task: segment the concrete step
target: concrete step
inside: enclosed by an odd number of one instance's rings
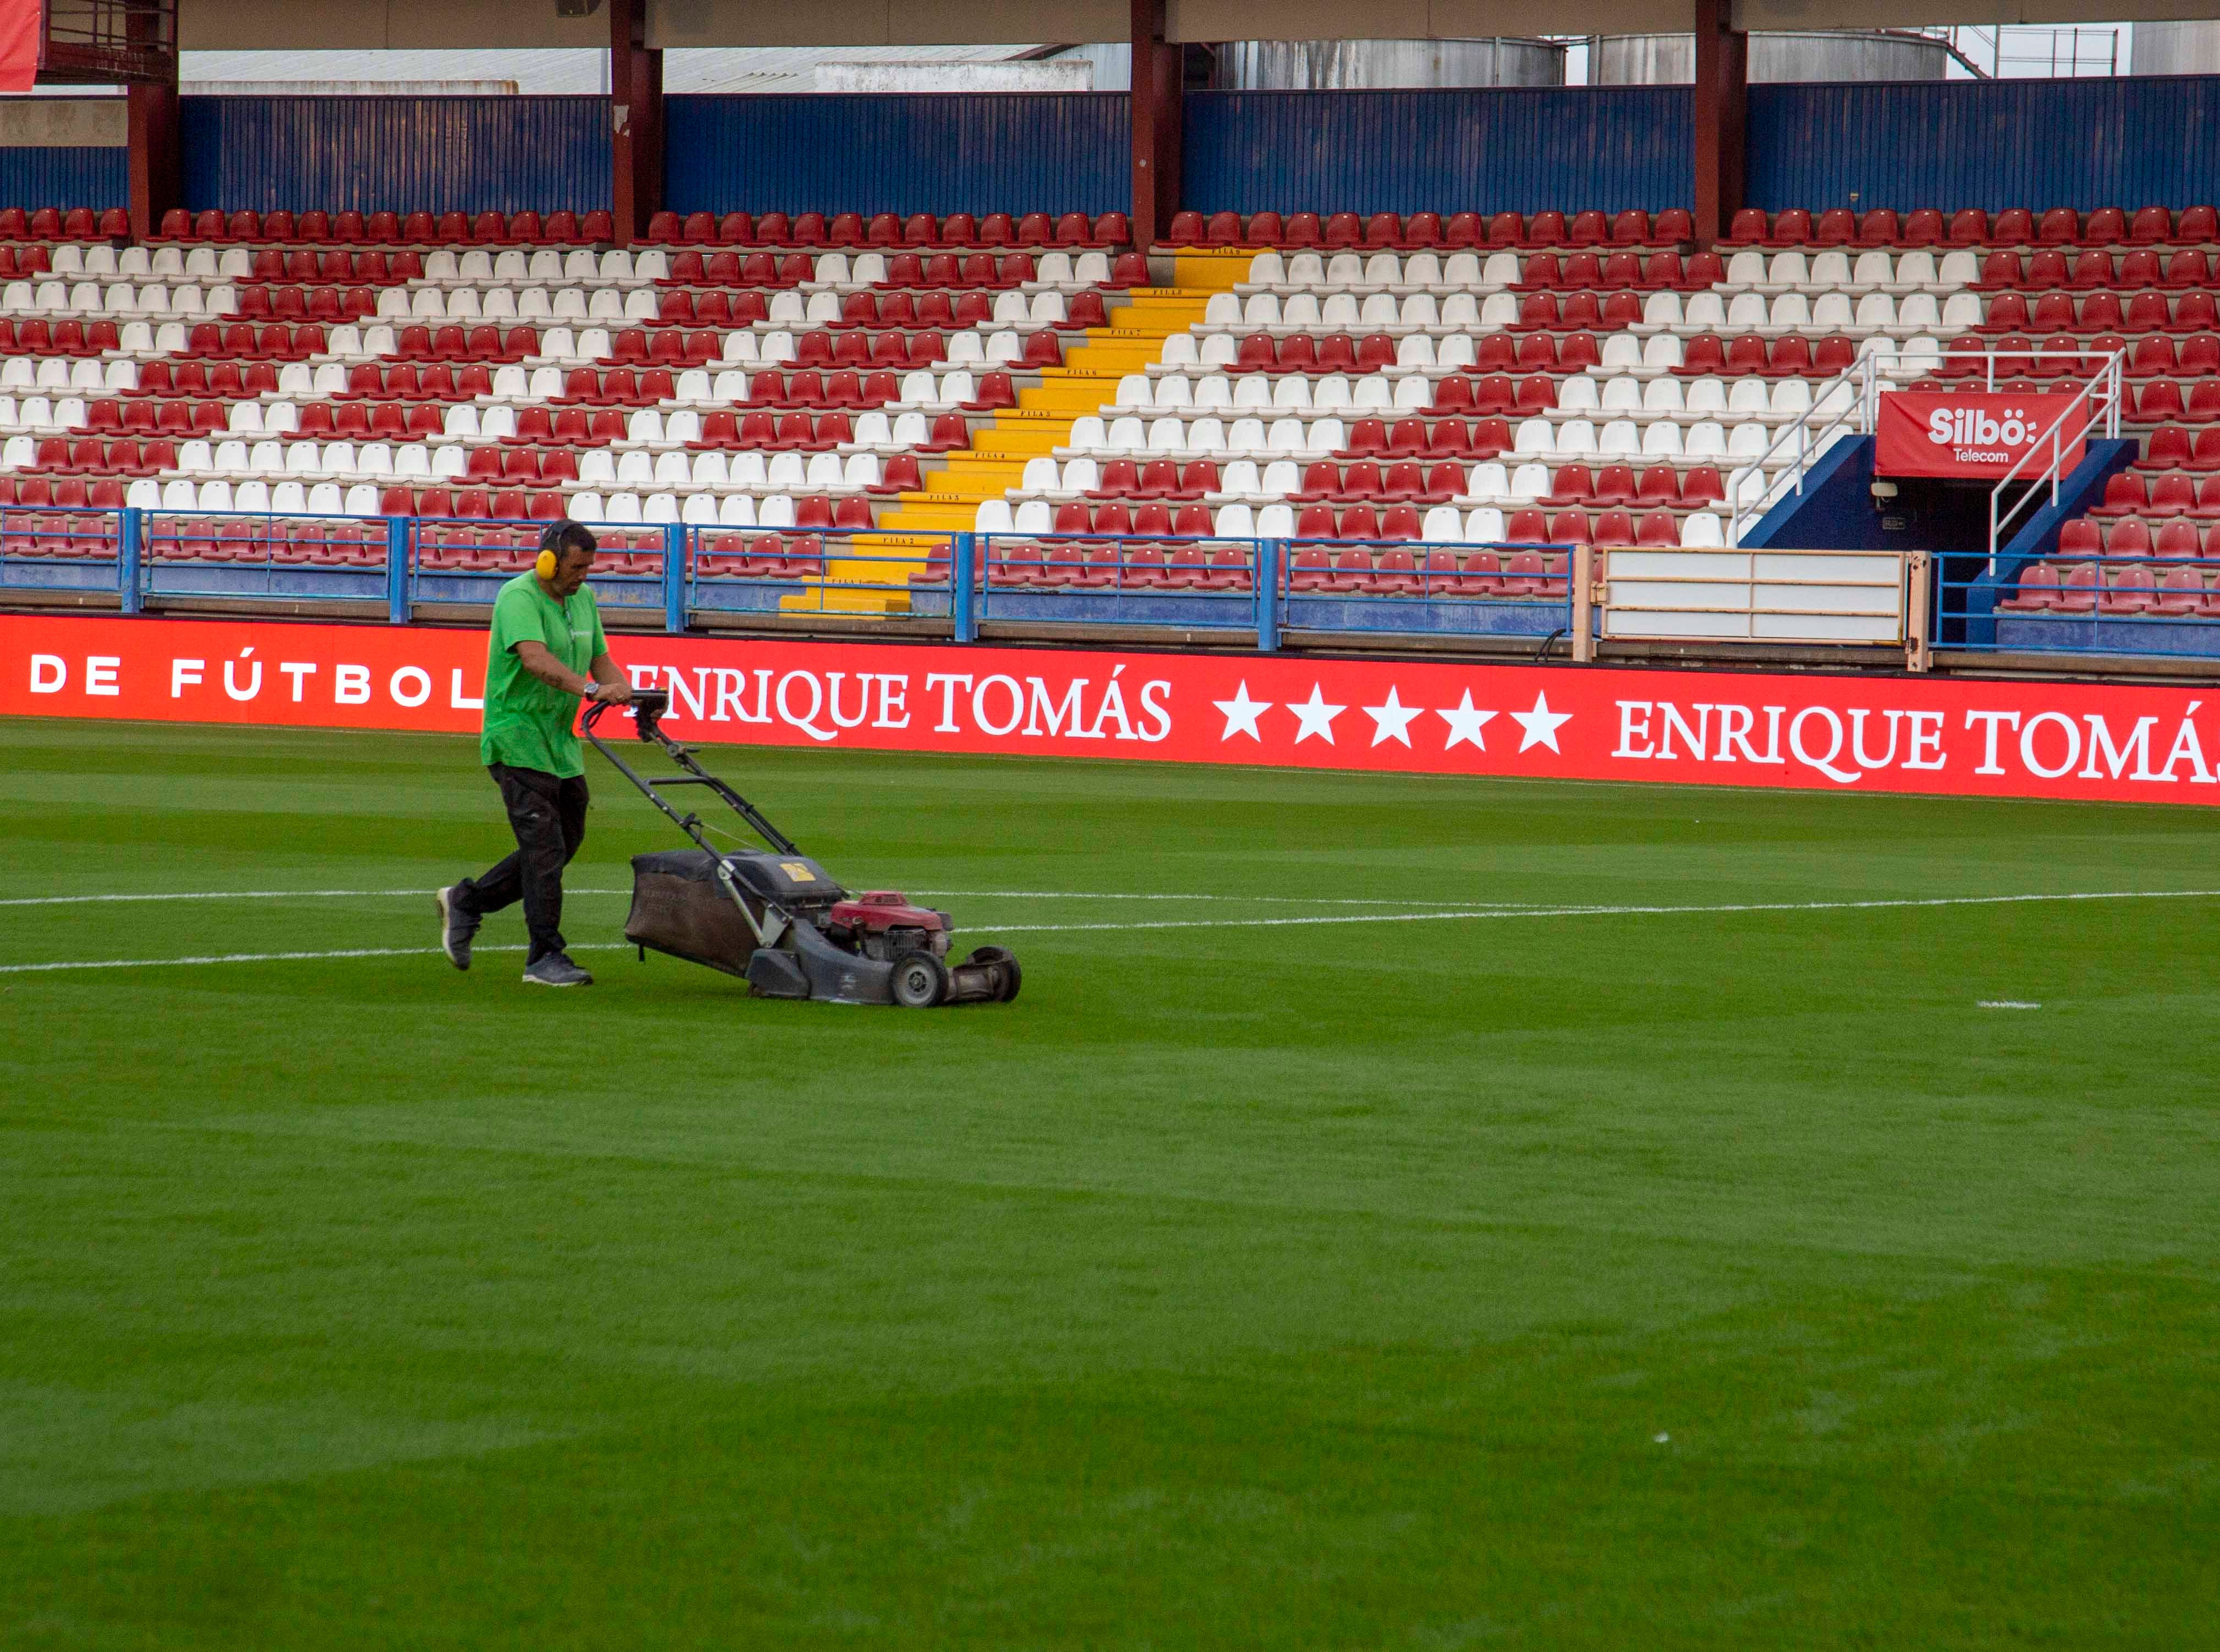
[[[929,503],[905,504],[891,514],[884,525],[907,533],[943,533],[969,530],[973,525],[982,496],[968,500],[952,496]]]
[[[1059,369],[1060,377],[1048,378],[1018,393],[1021,410],[1060,416],[1068,427],[1069,420],[1093,410],[1103,402],[1112,400],[1119,373],[1091,367],[1086,370]]]
[[[973,451],[985,456],[1022,459],[1047,452],[1064,443],[1073,420],[1082,412],[1093,410],[1089,403],[1075,413],[1058,415],[1052,423],[1041,423],[981,433],[975,436]]]
[[[1182,249],[1169,259],[1175,290],[1200,290],[1210,292],[1227,290],[1247,279],[1250,264],[1260,248],[1225,250]]]
[[[971,454],[926,478],[927,496],[937,496],[953,495],[979,497],[1017,485],[1023,471],[1023,458],[982,456]]]
[[[925,568],[929,561],[929,545],[945,542],[933,539],[920,546],[916,555],[893,559],[832,557],[827,562],[826,578],[835,585],[877,584],[906,586],[909,573]]]
[[[814,588],[781,596],[780,610],[795,613],[827,612],[882,616],[908,614],[911,606],[906,583],[899,589],[891,586],[882,590],[864,590],[832,587]]]
[[[1107,312],[1108,331],[1163,329],[1187,326],[1201,318],[1213,289],[1190,290],[1181,289],[1136,292],[1129,302]],[[1091,340],[1100,329],[1088,332]]]

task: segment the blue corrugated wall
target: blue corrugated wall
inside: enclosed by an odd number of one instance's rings
[[[1189,94],[1183,203],[1204,210],[1649,209],[1689,203],[1692,94],[1687,87]],[[1752,205],[1894,207],[2175,205],[2220,197],[2211,134],[2220,130],[2220,76],[2092,80],[1768,85],[1751,89],[1748,191]],[[668,204],[689,210],[1107,211],[1128,204],[1128,99],[1104,94],[681,97],[669,100]],[[606,101],[598,98],[198,97],[184,100],[185,198],[192,208],[584,210],[608,204],[610,184]],[[122,148],[0,148],[0,205],[124,205],[128,168]]]
[[[607,207],[611,188],[608,102],[597,97],[201,97],[182,100],[185,200],[192,209],[523,211]]]
[[[128,205],[128,150],[120,146],[58,146],[51,147],[0,147],[0,206],[109,209]]]
[[[2220,132],[2220,77],[2140,77],[2115,79],[1770,85],[1751,89],[1748,182],[1749,203],[1770,209],[1847,205],[1854,190],[1860,207],[2030,208],[2188,204],[2220,199],[2220,178],[2213,161],[2214,134]]]
[[[1187,97],[1182,204],[1202,210],[1416,211],[1659,209],[1688,203],[1692,192],[1692,93],[1687,87],[1194,93]]]
[[[1122,93],[1061,94],[684,96],[670,97],[666,105],[665,204],[678,211],[845,209],[869,212],[1109,211],[1130,205],[1129,99]]]

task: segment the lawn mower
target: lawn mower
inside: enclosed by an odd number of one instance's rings
[[[624,933],[643,957],[650,949],[744,978],[754,996],[925,1007],[937,1005],[1013,1001],[1023,979],[1017,959],[1005,948],[982,946],[960,963],[949,961],[953,922],[946,913],[914,905],[898,891],[870,891],[852,896],[735,790],[695,763],[693,749],[674,741],[658,725],[670,707],[667,690],[635,691],[630,708],[638,739],[659,746],[684,773],[651,779],[634,770],[603,740],[596,726],[614,708],[603,701],[588,707],[581,726],[588,741],[693,841],[696,848],[634,856],[634,889]],[[682,814],[662,792],[680,786],[704,787],[729,807],[769,850],[721,851],[708,840],[713,830],[695,813]]]

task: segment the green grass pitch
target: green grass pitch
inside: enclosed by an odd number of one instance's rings
[[[575,895],[567,926],[600,983],[567,995],[521,986],[515,951],[458,976],[433,954],[427,892],[503,850],[498,799],[465,739],[0,723],[0,1645],[8,1648],[2172,1648],[2220,1641],[2220,898],[1849,907],[1848,902],[2220,888],[2220,820],[2204,812],[728,750],[709,757],[851,886],[932,890],[971,944],[1006,927],[1027,969],[1020,1004],[926,1013],[751,1001],[726,977],[618,951],[621,896]],[[596,803],[574,889],[622,890],[630,854],[679,840],[590,754]],[[34,972],[22,964],[389,949],[399,955]],[[33,905],[51,896],[262,891],[362,895]],[[1667,909],[1524,916],[1483,902]],[[490,920],[483,945],[521,943],[515,913]]]

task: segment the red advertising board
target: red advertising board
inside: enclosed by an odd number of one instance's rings
[[[1761,674],[894,644],[618,635],[612,651],[636,683],[671,691],[671,731],[691,741],[853,749],[1052,755],[1400,772],[1718,783],[1819,789],[2199,803],[2220,802],[2220,692],[2212,689]],[[0,615],[0,714],[463,732],[477,728],[485,633],[434,628]]]
[[[1883,477],[2001,477],[2029,453],[2070,408],[2074,411],[2060,431],[2061,469],[2069,470],[2081,461],[2088,427],[2097,411],[2090,403],[2065,394],[2011,394],[1982,391],[1948,392],[1884,392],[1879,398],[1874,472]],[[2019,474],[2025,476],[2048,471],[2048,453]]]

